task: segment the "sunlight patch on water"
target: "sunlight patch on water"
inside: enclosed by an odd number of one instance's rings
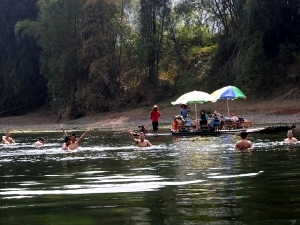
[[[5,197],[2,199],[21,199],[28,198],[32,198],[35,196],[25,195],[18,195],[20,196],[15,196]]]
[[[283,141],[276,141],[260,140],[256,140],[256,141],[253,146],[253,150],[258,151],[281,151],[290,150],[286,148],[292,147],[296,147],[295,148],[299,147],[300,143],[300,142],[294,143],[286,143]]]
[[[64,189],[58,190],[30,190],[12,191],[0,192],[0,195],[8,196],[2,198],[7,199],[30,197],[40,195],[70,195],[89,194],[110,193],[139,192],[150,191],[154,191],[165,186],[173,186],[193,184],[204,182],[204,180],[194,180],[196,181],[168,182],[152,182],[140,183],[118,184],[114,184],[92,185],[71,185],[72,187],[65,186]]]
[[[75,150],[62,150],[60,145],[54,144],[53,143],[52,147],[46,146],[39,148],[34,147],[30,145],[18,145],[13,149],[2,149],[0,152],[0,163],[8,163],[13,161],[26,162],[37,162],[46,160],[63,161],[85,160],[89,159],[108,158],[116,157],[106,154],[112,152],[117,152],[118,156],[122,156],[122,160],[130,160],[136,157],[136,155],[132,155],[132,153],[143,153],[147,152],[157,153],[162,151],[168,149],[166,145],[160,146],[156,146],[144,148],[139,148],[135,146],[109,147],[105,146],[101,147],[97,146],[84,147],[80,147]]]
[[[115,176],[95,177],[91,177],[79,178],[76,179],[83,180],[99,180],[97,181],[92,181],[95,182],[99,183],[116,182],[129,182],[127,181],[134,182],[132,181],[138,182],[147,181],[151,180],[152,181],[157,180],[161,180],[165,179],[159,176],[148,175],[140,176],[129,176],[131,177],[125,176],[117,175]]]
[[[33,181],[26,181],[24,182],[19,184],[19,185],[24,186],[29,186],[40,185],[44,183],[41,183]]]
[[[106,171],[87,171],[83,172],[78,173],[84,175],[87,174],[96,174],[103,173]]]
[[[229,175],[222,175],[208,176],[208,178],[219,179],[234,178],[240,177],[244,177],[255,176],[263,172],[264,171],[260,171],[257,173],[249,173],[245,174]]]
[[[35,196],[42,195],[69,195],[105,193],[115,193],[134,192],[153,191],[166,186],[173,186],[195,184],[200,183],[206,180],[179,181],[165,181],[165,178],[158,176],[146,175],[144,176],[132,176],[128,177],[124,176],[94,177],[84,178],[77,178],[80,180],[90,180],[94,184],[81,184],[65,185],[59,188],[60,189],[52,187],[51,190],[33,190],[17,188],[11,189],[0,189],[0,195],[5,196],[4,199],[22,198]],[[21,183],[20,185],[29,184],[38,184],[30,181]]]

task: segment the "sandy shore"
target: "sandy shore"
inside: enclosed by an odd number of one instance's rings
[[[92,130],[103,130],[107,129],[122,130],[135,129],[140,125],[146,125],[149,130],[151,126],[149,115],[151,108],[148,106],[137,109],[124,112],[106,113],[101,113],[80,118],[75,120],[61,121],[57,121],[56,115],[43,110],[25,115],[12,117],[0,117],[0,132],[4,132],[8,130],[12,132],[31,132],[54,131],[60,131],[60,124],[64,124],[64,127],[69,130],[82,130],[89,128]],[[230,112],[234,112],[238,117],[242,117],[251,121],[253,127],[261,127],[267,125],[283,125],[298,124],[300,120],[300,111],[296,107],[299,100],[276,100],[269,101],[262,101],[258,103],[253,101],[242,100],[230,101]],[[171,125],[173,116],[179,114],[179,106],[168,106],[159,108],[162,114],[159,122],[161,127],[168,127]],[[226,101],[219,101],[215,103],[207,103],[203,105],[196,105],[198,113],[202,108],[212,112],[216,108],[222,115],[227,115],[227,110]],[[195,116],[195,106],[191,104],[191,110],[190,117]]]

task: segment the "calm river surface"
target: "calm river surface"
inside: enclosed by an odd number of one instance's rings
[[[106,132],[90,131],[77,151],[61,151],[62,133],[42,133],[47,142],[46,147],[36,148],[32,145],[41,134],[11,134],[18,144],[14,146],[0,146],[0,224],[58,225],[65,224],[91,225],[95,224],[114,225],[209,224],[300,224],[300,144],[285,144],[281,141],[286,137],[285,133],[273,135],[252,134],[248,137],[255,145],[252,153],[239,153],[234,151],[234,143],[239,139],[236,135],[226,134],[216,137],[176,137],[169,135],[146,138],[155,146],[150,148],[137,148],[126,132]],[[79,137],[81,132],[75,132]]]

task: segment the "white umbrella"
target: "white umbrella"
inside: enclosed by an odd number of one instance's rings
[[[189,104],[193,103],[195,104],[195,108],[196,120],[197,118],[197,113],[196,104],[203,104],[204,102],[208,102],[208,101],[212,102],[216,102],[217,100],[216,98],[209,94],[205,92],[198,91],[194,90],[196,91],[189,92],[181,96],[175,101],[170,104],[174,104],[172,105],[181,104]]]

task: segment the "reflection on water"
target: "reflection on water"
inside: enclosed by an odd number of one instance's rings
[[[91,132],[83,142],[79,149],[74,151],[61,151],[63,139],[61,133],[43,133],[47,143],[45,147],[37,148],[32,145],[37,138],[37,134],[23,134],[13,135],[18,144],[11,146],[0,146],[0,194],[1,224],[142,224],[270,224],[300,224],[298,209],[300,201],[299,177],[300,169],[299,144],[286,144],[282,142],[286,134],[270,135],[250,135],[249,139],[255,144],[252,153],[239,153],[234,150],[234,143],[240,138],[235,135],[222,135],[218,137],[179,137],[168,135],[148,138],[154,146],[150,148],[137,148],[126,133],[118,132]]]

